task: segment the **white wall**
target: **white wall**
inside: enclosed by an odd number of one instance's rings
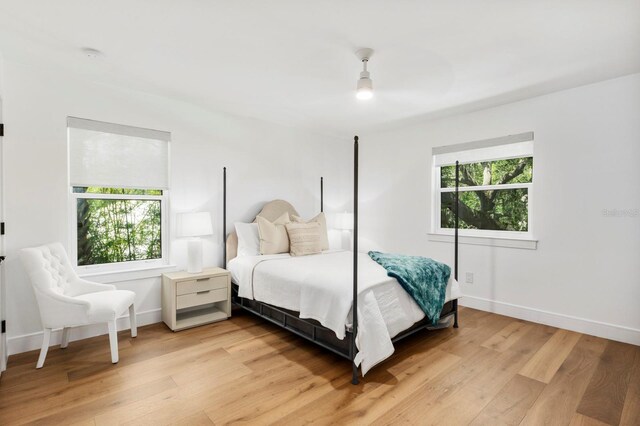
[[[5,138],[4,173],[5,177],[6,265],[7,313],[9,354],[38,348],[41,328],[37,307],[30,285],[17,257],[20,248],[56,241],[68,243],[68,198],[66,116],[73,116],[168,131],[172,133],[171,156],[171,221],[175,220],[175,211],[210,210],[214,219],[214,236],[204,240],[204,265],[222,265],[222,166],[228,167],[228,225],[230,230],[234,221],[251,220],[264,201],[276,198],[287,199],[295,205],[303,216],[310,216],[319,210],[319,176],[325,176],[325,201],[328,209],[342,207],[343,199],[337,183],[345,171],[331,157],[340,144],[337,140],[263,122],[209,112],[191,105],[141,93],[93,84],[73,75],[60,75],[51,70],[42,70],[5,60],[2,68]],[[114,283],[120,288],[134,290],[142,323],[160,321],[160,278]],[[182,268],[186,263],[186,247],[184,241],[172,240],[171,262]],[[92,328],[73,332],[72,339],[106,331]]]
[[[535,233],[539,243],[537,251],[462,245],[460,254],[461,276],[467,271],[475,273],[474,285],[463,284],[464,304],[640,344],[640,217],[603,217],[602,209],[640,209],[640,75],[634,75],[477,112],[413,124],[400,129],[361,135],[361,246],[429,256],[451,263],[453,255],[452,244],[428,241],[427,234],[430,221],[430,155],[432,147],[530,131],[535,131]],[[318,176],[325,175],[325,210],[342,211],[351,200],[351,143],[254,120],[213,113],[190,105],[154,96],[94,84],[75,77],[5,61],[0,74],[6,131],[4,163],[5,187],[7,320],[10,353],[33,349],[40,345],[40,322],[30,285],[17,259],[18,249],[57,240],[68,243],[66,116],[75,116],[170,131],[173,137],[171,157],[171,212],[193,209],[211,210],[217,234],[205,241],[205,265],[222,264],[221,223],[221,168],[226,165],[229,171],[229,226],[235,220],[250,220],[264,200],[287,198],[307,217],[319,209]],[[158,321],[160,305],[159,278],[116,283],[117,287],[135,290],[143,323]],[[173,240],[171,260],[180,267],[185,266],[185,242]],[[73,338],[104,332],[94,328],[77,332]]]
[[[640,217],[605,217],[602,209],[640,209],[640,73],[481,111],[417,123],[397,130],[361,135],[361,242],[386,250],[429,256],[451,263],[453,259],[453,246],[449,243],[428,241],[427,234],[431,222],[430,159],[432,147],[465,142],[531,131],[535,131],[534,186],[534,206],[535,236],[539,241],[538,250],[531,250],[462,245],[460,255],[460,277],[471,271],[475,274],[474,285],[462,284],[464,295],[463,304],[621,340],[640,344]]]

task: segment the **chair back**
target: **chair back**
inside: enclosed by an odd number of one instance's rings
[[[28,274],[34,289],[47,293],[51,291],[63,295],[68,294],[72,286],[72,282],[77,276],[69,260],[65,250],[61,243],[57,242],[32,248],[28,248],[21,250],[20,255],[21,260]]]

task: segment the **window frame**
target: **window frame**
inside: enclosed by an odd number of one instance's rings
[[[467,192],[502,189],[527,189],[528,202],[527,215],[527,231],[515,231],[468,229],[458,228],[459,235],[472,237],[529,240],[534,240],[534,222],[532,213],[534,204],[534,183],[536,174],[532,173],[532,182],[495,185],[465,186],[458,186],[459,192]],[[455,187],[449,188],[441,188],[441,167],[455,165],[455,163],[445,162],[436,166],[435,158],[436,154],[432,154],[431,160],[432,164],[432,207],[431,234],[453,236],[455,232],[454,228],[441,228],[441,194],[445,192],[455,192]],[[509,156],[502,154],[494,156],[479,155],[474,159],[472,154],[473,148],[456,150],[456,153],[464,153],[465,161],[459,165],[502,160],[533,157],[535,166],[535,158],[532,150],[527,154],[516,154]],[[508,144],[498,144],[496,148],[503,149]]]
[[[72,264],[76,270],[80,275],[86,275],[132,271],[163,267],[169,266],[169,220],[168,216],[169,210],[169,191],[165,189],[162,190],[162,195],[141,195],[119,194],[87,193],[73,192],[73,186],[69,186],[69,202],[70,214],[68,215],[70,220],[69,226],[71,243],[70,256]],[[78,265],[77,207],[77,203],[79,199],[103,199],[126,200],[155,200],[160,201],[160,209],[161,221],[160,225],[161,239],[161,258],[90,265]],[[131,189],[145,189],[143,188],[128,188]]]

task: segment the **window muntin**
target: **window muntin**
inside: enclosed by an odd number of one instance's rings
[[[498,145],[461,151],[456,151],[451,147],[447,147],[448,152],[434,154],[433,227],[435,233],[452,234],[454,226],[455,174],[455,159],[463,158],[459,166],[459,227],[461,235],[497,237],[518,237],[531,238],[532,232],[531,208],[532,204],[533,172],[533,146],[531,133],[531,141],[522,143],[522,138],[516,143]],[[464,144],[465,148],[473,144]]]
[[[523,157],[500,160],[477,162],[473,163],[463,164],[459,165],[459,186],[482,186],[499,185],[521,183],[531,183],[533,179],[533,157]],[[451,188],[455,187],[455,165],[449,165],[440,167],[440,180],[441,188]]]

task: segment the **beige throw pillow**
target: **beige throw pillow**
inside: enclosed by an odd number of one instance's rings
[[[313,218],[305,222],[303,219],[298,216],[292,215],[292,222],[305,223],[311,223],[315,222],[320,224],[320,236],[321,250],[329,250],[329,244],[325,213],[321,212]]]
[[[321,242],[321,225],[317,222],[302,223],[296,222],[292,222],[285,225],[289,236],[290,246],[290,254],[293,256],[301,256],[321,253],[322,249]]]
[[[259,236],[260,240],[260,255],[274,254],[285,253],[289,252],[289,239],[285,225],[290,222],[289,214],[286,212],[273,222],[272,222],[260,216],[255,217],[258,225]]]

